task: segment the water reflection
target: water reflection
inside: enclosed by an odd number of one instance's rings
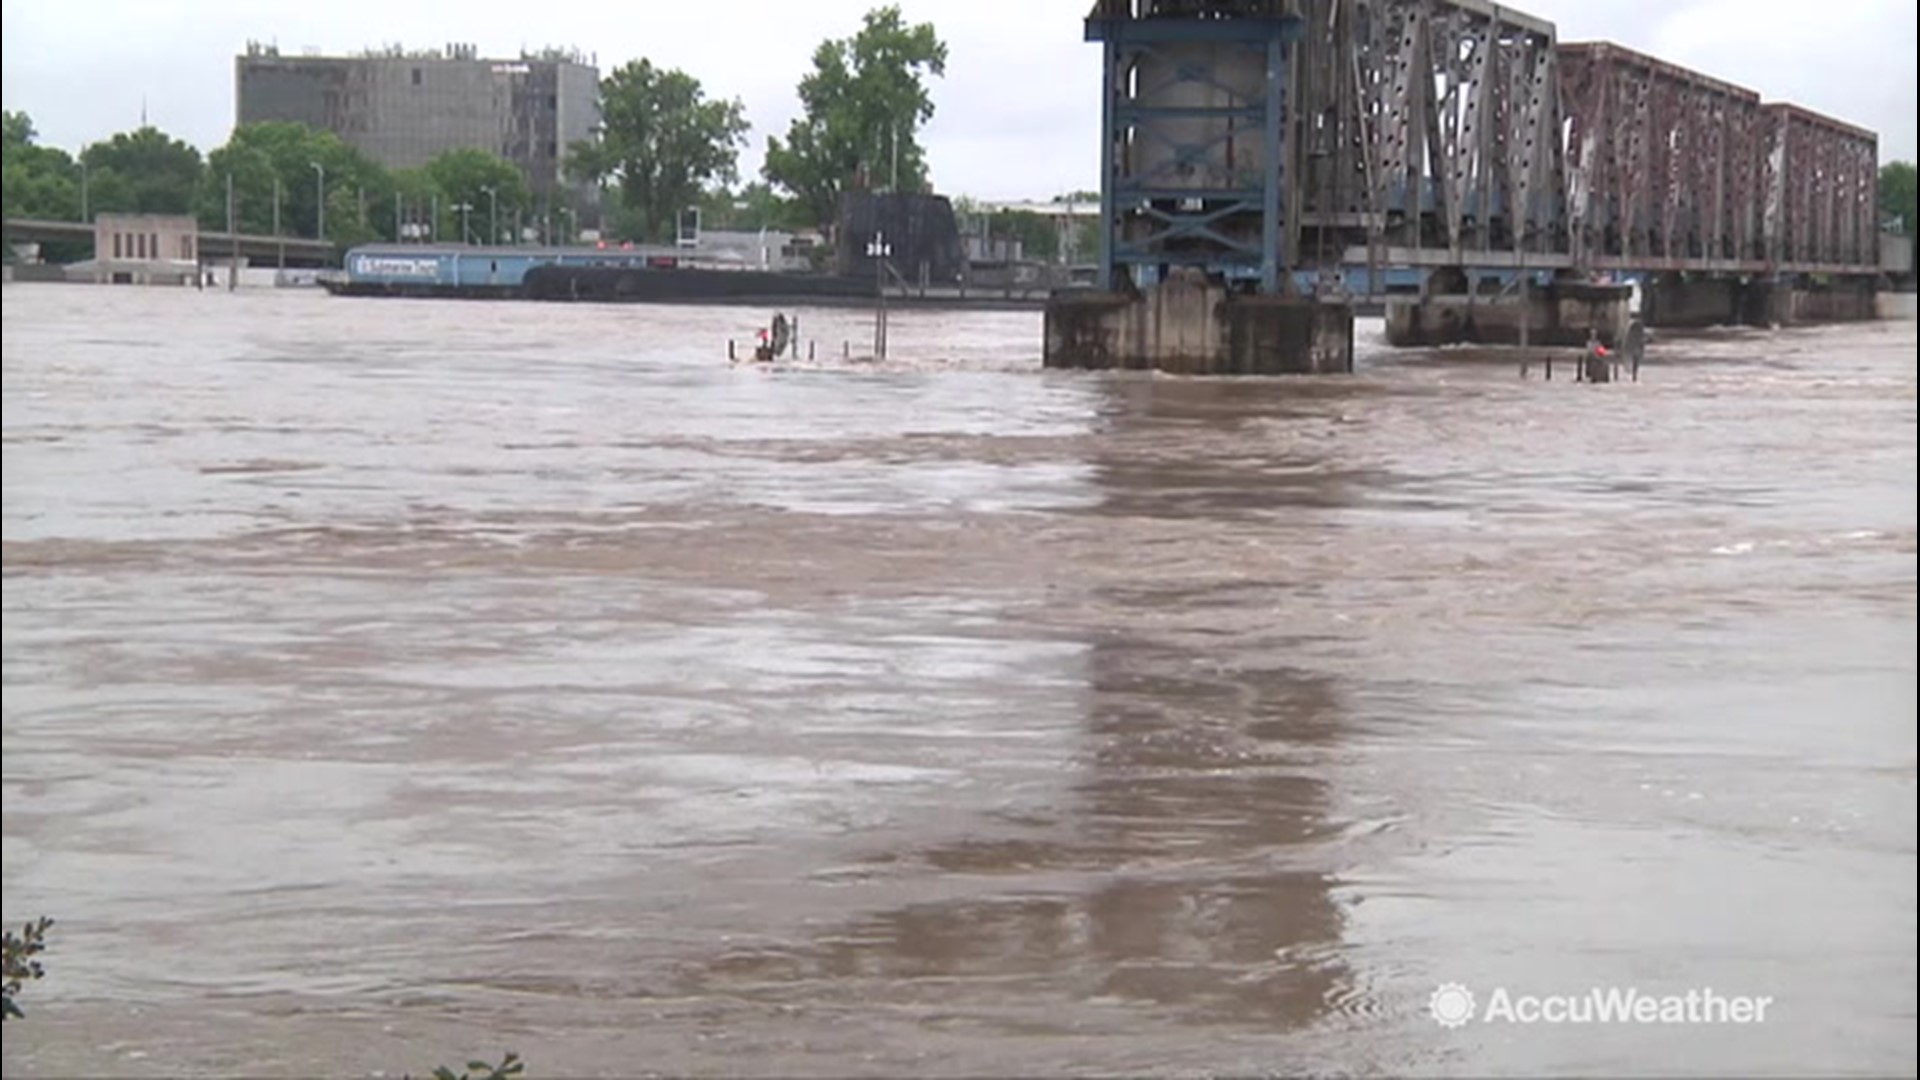
[[[1009,1030],[1084,1030],[1088,1024],[1126,1025],[1131,1017],[1269,1033],[1307,1027],[1328,1013],[1365,1007],[1339,957],[1342,922],[1327,853],[1338,837],[1320,764],[1341,736],[1343,694],[1333,678],[1275,658],[1273,627],[1245,619],[1249,591],[1285,584],[1201,576],[1152,585],[1093,583],[1071,606],[1097,613],[1106,626],[1065,632],[1080,643],[1081,714],[1072,771],[1056,787],[978,822],[874,849],[865,856],[872,889],[904,884],[914,898],[834,923],[797,946],[758,944],[729,949],[689,974],[688,992],[764,995],[854,994],[989,1017]],[[1087,461],[1098,498],[1087,512],[1098,516],[1167,518],[1216,517],[1231,505],[1285,514],[1342,504],[1342,483],[1302,452],[1277,461],[1253,437],[1241,438],[1244,455],[1144,461],[1129,441],[1133,435],[1166,446],[1166,425],[1202,425],[1225,436],[1274,416],[1240,390],[1202,383],[1115,383],[1108,385],[1107,435]],[[1078,569],[1067,565],[1053,583],[1065,589]],[[1275,469],[1292,470],[1290,481],[1275,483]]]

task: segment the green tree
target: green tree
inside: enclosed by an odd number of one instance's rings
[[[935,113],[925,76],[943,76],[948,51],[930,23],[907,25],[897,5],[868,11],[862,29],[851,38],[823,41],[813,55],[813,69],[797,87],[805,113],[791,124],[786,141],[770,136],[763,171],[766,178],[801,200],[814,224],[826,225],[837,217],[840,194],[861,172],[897,190],[923,190],[927,185],[926,161],[916,132]]]
[[[475,148],[459,148],[440,153],[421,170],[440,196],[443,212],[452,215],[453,228],[450,234],[464,241],[475,240],[484,243],[501,243],[511,228],[515,211],[528,209],[532,200],[524,175],[513,164],[494,154]],[[467,236],[460,237],[460,205],[468,208],[464,216]]]
[[[627,63],[602,80],[602,120],[593,138],[570,146],[568,170],[576,178],[614,185],[642,240],[671,239],[679,211],[698,202],[705,184],[734,180],[738,150],[749,127],[740,101],[708,100],[699,81],[679,70],[655,68],[647,58]]]
[[[991,217],[990,222],[993,236],[1010,236],[1020,241],[1024,260],[1050,262],[1058,257],[1060,244],[1058,229],[1050,219],[1029,211],[1000,211]]]
[[[237,127],[226,144],[208,154],[206,176],[198,201],[200,224],[205,229],[224,232],[227,222],[226,181],[232,175],[237,226],[242,232],[271,235],[277,193],[282,235],[312,238],[317,234],[321,186],[324,181],[326,237],[342,247],[367,242],[391,231],[391,211],[379,212],[391,204],[393,181],[384,170],[332,133],[292,122],[263,122]]]
[[[1895,161],[1882,167],[1879,176],[1879,204],[1882,217],[1898,219],[1901,233],[1910,237],[1916,234],[1916,168],[1913,162]]]
[[[720,186],[703,192],[700,202],[703,228],[751,231],[762,229],[791,230],[810,224],[803,209],[795,200],[784,197],[764,182],[753,182],[736,189]]]
[[[116,133],[110,139],[84,147],[78,159],[87,167],[90,211],[167,214],[193,213],[205,170],[199,150],[148,125],[131,132]]]
[[[425,168],[390,171],[388,175],[390,186],[389,199],[397,200],[401,233],[391,238],[413,240],[457,240],[457,217],[451,209],[454,200],[447,199]],[[382,236],[395,231],[388,223],[397,207],[390,200],[382,206]],[[409,233],[405,230],[412,226],[416,231]]]
[[[0,144],[0,172],[4,173],[0,194],[5,216],[59,220],[76,220],[80,219],[79,171],[72,157],[62,150],[38,145],[35,141],[37,134],[27,113],[4,111],[4,142]]]
[[[45,933],[54,924],[50,918],[43,918],[24,924],[18,936],[9,930],[0,935],[0,1023],[9,1017],[20,1018],[25,1016],[15,1000],[27,982],[41,979],[44,975],[43,964],[36,958],[45,950]]]

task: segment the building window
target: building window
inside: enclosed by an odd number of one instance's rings
[[[549,111],[557,111],[558,100],[557,95],[548,95],[547,102],[547,107]]]
[[[416,67],[411,70],[411,84],[416,87],[421,86],[423,81],[423,74],[422,69]]]
[[[149,234],[149,257],[156,260],[161,259],[161,248],[158,242],[158,235],[157,234]]]
[[[112,234],[113,259],[118,260],[123,258],[122,234],[116,232]]]
[[[557,156],[557,140],[548,140],[546,147],[546,156],[553,157]]]

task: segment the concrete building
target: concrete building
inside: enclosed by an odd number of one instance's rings
[[[249,42],[246,53],[236,58],[236,122],[294,121],[334,132],[385,168],[418,168],[450,148],[478,148],[501,156],[523,170],[537,207],[569,206],[577,213],[593,204],[593,189],[567,182],[562,168],[569,143],[588,138],[599,119],[598,72],[591,58],[574,51],[549,50],[505,60],[481,58],[470,44],[420,51],[392,49],[349,56],[282,56],[277,48]]]
[[[68,268],[68,277],[106,284],[192,284],[199,271],[200,254],[197,221],[188,215],[102,214],[95,216],[95,259]]]

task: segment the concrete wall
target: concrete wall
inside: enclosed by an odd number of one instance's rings
[[[1676,276],[1667,276],[1645,283],[1642,320],[1649,327],[1681,328],[1736,324],[1743,321],[1747,302],[1747,286],[1739,280],[1730,278],[1684,281]]]
[[[102,213],[94,218],[94,258],[103,263],[139,265],[167,262],[194,263],[200,256],[197,219],[186,215],[130,214]]]
[[[1912,292],[1895,293],[1891,292],[1883,292],[1876,296],[1876,316],[1881,319],[1916,320],[1916,294]]]
[[[1058,368],[1132,369],[1203,375],[1325,374],[1351,372],[1353,348],[1351,308],[1299,298],[1231,295],[1199,271],[1178,269],[1164,282],[1140,295],[1096,292],[1057,293],[1048,303],[1045,316],[1045,366]]]
[[[1879,236],[1880,252],[1880,266],[1883,272],[1896,277],[1910,276],[1914,273],[1913,252],[1913,238],[1898,234],[1884,232]]]
[[[1796,287],[1786,284],[1756,282],[1748,286],[1747,324],[1761,326],[1821,322],[1870,320],[1878,317],[1875,284],[1869,281],[1846,281],[1818,287]]]
[[[1864,280],[1848,280],[1812,287],[1725,278],[1682,280],[1678,275],[1667,275],[1646,284],[1643,319],[1649,327],[1697,327],[1740,324],[1761,326],[1813,322],[1861,320],[1875,318],[1874,283]]]
[[[1520,344],[1522,319],[1526,320],[1529,345],[1576,346],[1585,345],[1590,331],[1597,332],[1602,342],[1612,346],[1623,341],[1631,318],[1631,287],[1558,283],[1530,293],[1525,302],[1515,293],[1492,298],[1450,294],[1388,299],[1386,306],[1386,330],[1389,343],[1398,346],[1427,346],[1459,343]]]

